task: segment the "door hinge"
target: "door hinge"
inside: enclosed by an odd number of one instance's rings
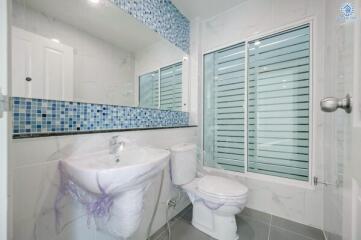
[[[10,107],[9,109],[9,100],[8,96],[2,94],[1,89],[0,90],[0,118],[4,117],[3,116],[3,113],[9,111]]]

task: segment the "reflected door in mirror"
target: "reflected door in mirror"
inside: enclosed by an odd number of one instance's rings
[[[46,99],[62,100],[73,101],[73,48],[60,43],[55,40],[48,39],[36,34],[14,27],[13,26],[12,31],[12,52],[13,96],[22,97]]]

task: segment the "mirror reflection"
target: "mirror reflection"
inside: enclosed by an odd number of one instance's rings
[[[20,97],[58,100],[143,107],[176,110],[181,110],[185,104],[182,96],[188,91],[185,87],[186,54],[130,15],[107,0],[13,0],[12,36],[13,96]]]

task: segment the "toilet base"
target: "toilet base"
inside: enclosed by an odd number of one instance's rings
[[[220,240],[226,239],[221,237],[223,236],[219,236],[205,228],[201,225],[199,225],[195,223],[194,224],[192,220],[192,225],[199,230],[212,237],[213,238]],[[239,238],[240,237],[236,234],[235,238],[232,239],[234,240],[238,240]]]
[[[221,215],[217,214],[217,210],[212,210],[207,207],[201,202],[194,202],[193,205],[193,210],[192,225],[196,228],[208,235],[216,239],[221,240],[237,240],[240,238],[237,234],[237,226],[236,222],[235,215],[231,214]]]

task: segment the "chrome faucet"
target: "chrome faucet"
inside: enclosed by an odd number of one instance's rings
[[[110,154],[115,154],[115,155],[124,150],[125,145],[125,141],[123,141],[118,139],[118,136],[113,136],[110,141],[109,145],[110,149]]]

